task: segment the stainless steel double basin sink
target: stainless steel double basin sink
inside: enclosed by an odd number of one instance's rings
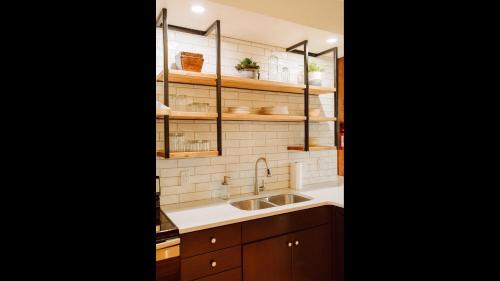
[[[286,193],[288,194],[282,194],[271,196],[269,196],[252,199],[237,201],[230,203],[233,206],[242,210],[246,210],[248,211],[252,210],[256,210],[268,208],[290,204],[308,201],[312,199],[299,195]]]

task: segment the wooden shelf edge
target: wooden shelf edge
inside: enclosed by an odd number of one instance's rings
[[[218,114],[217,113],[207,112],[192,112],[176,111],[172,111],[170,114],[170,119],[175,120],[213,120],[217,119]]]
[[[319,151],[332,150],[336,150],[338,149],[334,146],[310,146],[309,149],[309,151]],[[289,146],[286,148],[290,151],[304,151],[304,146]]]
[[[274,81],[253,79],[234,76],[223,75],[222,77],[221,86],[224,88],[231,88],[253,90],[266,91],[296,94],[303,94],[305,88],[305,84],[298,84]],[[210,86],[216,86],[216,74],[193,72],[171,69],[173,70],[169,70],[169,82],[176,83],[197,85]],[[316,95],[327,94],[336,92],[336,89],[332,87],[310,86],[310,95]],[[156,77],[156,82],[163,82],[163,70]]]
[[[311,117],[313,116],[311,116],[309,120],[311,122],[322,122],[335,121],[338,120],[334,117],[318,116]]]
[[[287,115],[274,115],[252,114],[242,114],[222,113],[222,121],[251,121],[274,122],[302,122],[306,120],[305,116]],[[170,120],[217,120],[217,113],[186,112],[173,111],[170,115]],[[163,120],[164,116],[157,115],[157,119]]]
[[[309,89],[310,94],[314,95],[331,94],[336,92],[336,88],[332,87],[314,86],[310,86]]]
[[[275,122],[302,122],[307,118],[304,116],[282,115],[272,115],[250,114],[242,114],[222,113],[222,119],[226,121],[252,121]]]
[[[171,152],[170,154],[170,158],[168,159],[172,159],[193,158],[214,157],[215,157],[219,156],[217,150],[211,150],[213,151],[193,152]],[[161,150],[157,152],[157,156],[165,158],[165,152]]]

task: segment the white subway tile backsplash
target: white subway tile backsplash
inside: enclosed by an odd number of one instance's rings
[[[190,193],[180,194],[179,198],[179,202],[186,202],[200,200],[206,199],[210,199],[212,196],[212,192],[210,191],[203,191],[201,192],[196,192]]]
[[[217,197],[224,176],[231,176],[230,192],[232,196],[253,192],[255,161],[260,157],[267,157],[273,176],[269,178],[265,177],[265,169],[261,164],[258,171],[259,179],[265,179],[267,190],[289,187],[289,166],[291,161],[300,161],[304,163],[304,184],[332,180],[336,179],[337,157],[336,151],[294,152],[286,150],[288,145],[302,145],[304,140],[304,123],[284,122],[223,121],[222,128],[223,156],[219,157],[170,160],[157,160],[156,172],[161,178],[161,194],[160,201],[162,205],[206,199]],[[290,115],[303,115],[303,95],[227,88],[222,90],[222,98],[223,112],[227,112],[227,107],[236,106],[249,106],[254,114],[261,106],[288,105]],[[222,74],[227,75],[239,75],[233,66],[247,56],[261,64],[261,79],[267,79],[267,58],[272,53],[280,55],[281,48],[229,38],[222,38]],[[173,65],[175,56],[180,51],[203,53],[205,60],[202,72],[215,73],[216,58],[214,36],[202,37],[176,32],[169,32],[169,64]],[[172,132],[182,131],[187,139],[209,139],[212,149],[216,149],[216,121],[170,120],[170,128]],[[216,92],[214,87],[189,85],[170,83],[169,88],[172,97],[176,94],[187,95],[189,102],[209,102],[211,112],[216,112],[215,104]],[[310,136],[319,138],[320,144],[333,145],[334,123],[325,123],[311,124]],[[290,81],[297,82],[297,76],[302,69],[303,56],[288,53],[287,58],[279,56],[280,64],[288,66],[291,74]],[[323,114],[333,115],[333,95],[310,96],[310,108],[320,108]],[[332,59],[310,58],[328,67],[323,74],[323,85],[333,85]],[[157,72],[161,71],[163,62],[161,32],[157,33]],[[157,123],[157,147],[162,148],[163,142],[163,124]],[[156,84],[156,100],[163,101],[163,83]],[[180,173],[188,169],[189,183],[181,187]]]
[[[170,204],[179,203],[179,195],[166,195],[164,196],[160,196],[160,204],[163,205]]]

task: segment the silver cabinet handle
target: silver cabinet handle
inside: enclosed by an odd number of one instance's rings
[[[297,246],[299,245],[299,241],[297,239],[295,242],[296,247]]]
[[[292,242],[289,242],[288,245],[288,247],[292,247]]]
[[[217,264],[216,261],[211,261],[211,267],[214,268],[215,268]]]
[[[215,244],[216,242],[216,238],[214,237],[212,237],[210,241],[212,243],[210,244]]]

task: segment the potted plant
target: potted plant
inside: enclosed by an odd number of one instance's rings
[[[322,82],[322,72],[324,71],[324,67],[323,67],[313,62],[308,65],[308,72],[309,82],[311,85],[320,86],[321,86]]]
[[[249,58],[245,58],[238,64],[235,67],[241,77],[251,78],[254,79],[258,79],[260,75],[259,70],[260,66]]]

